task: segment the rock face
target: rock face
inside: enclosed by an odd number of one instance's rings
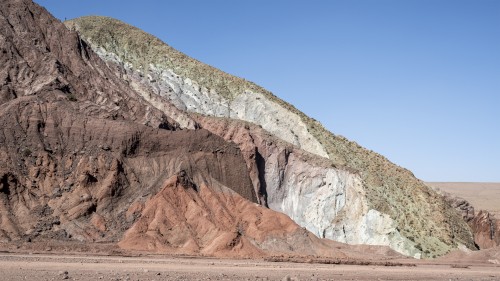
[[[7,138],[0,140],[4,144],[17,143],[17,147],[3,145],[0,154],[7,160],[0,169],[2,203],[5,212],[2,216],[12,226],[18,226],[3,234],[2,238],[6,241],[27,235],[33,239],[40,235],[62,235],[62,239],[72,237],[81,241],[96,240],[112,241],[120,238],[124,227],[134,221],[122,219],[131,204],[141,203],[159,190],[159,186],[171,175],[183,171],[188,175],[196,178],[198,183],[210,184],[214,182],[231,186],[249,200],[256,201],[249,178],[240,176],[247,171],[238,149],[204,130],[190,131],[171,131],[150,128],[125,121],[102,120],[85,116],[72,108],[72,102],[63,100],[59,104],[48,97],[42,100],[46,108],[40,109],[40,103],[32,100],[18,99],[0,113],[2,124],[2,135]],[[12,124],[18,116],[19,124]],[[214,169],[206,174],[207,168]]]
[[[272,253],[296,253],[339,257],[339,244],[319,238],[329,238],[353,244],[385,245],[407,255],[429,257],[443,254],[462,244],[474,249],[470,229],[444,199],[412,176],[410,172],[396,166],[381,156],[328,132],[318,123],[257,85],[219,71],[179,53],[152,36],[115,20],[97,17],[82,18],[67,23],[69,29],[40,7],[28,0],[5,0],[0,5],[0,242],[41,240],[45,239],[116,242],[123,248],[189,254],[256,256]]]
[[[486,211],[480,210],[475,216],[469,223],[473,232],[476,243],[480,249],[487,249],[496,247],[500,247],[500,222],[495,216],[490,213]]]
[[[235,120],[207,117],[199,117],[195,120],[204,128],[238,144],[246,161],[255,190],[261,204],[289,215],[293,220],[319,237],[333,239],[342,242],[352,244],[388,245],[400,252],[410,256],[419,255],[419,251],[411,250],[416,244],[399,235],[393,220],[389,217],[369,208],[359,175],[350,169],[333,167],[328,159],[317,157],[275,137],[258,126],[248,123]]]
[[[28,0],[8,0],[0,2],[0,168],[0,243],[46,241],[120,242],[121,248],[137,250],[167,251],[172,253],[247,256],[257,256],[298,251],[305,254],[344,257],[333,248],[338,245],[331,241],[322,241],[284,215],[261,206],[244,157],[237,145],[203,129],[189,115],[173,106],[165,99],[146,92],[148,88],[125,79],[127,75],[123,69],[110,67],[74,32],[69,30],[42,8]]]
[[[331,134],[318,123],[264,89],[246,80],[237,78],[199,62],[182,54],[149,34],[114,19],[99,17],[84,17],[66,22],[68,27],[79,32],[97,54],[107,62],[110,68],[123,69],[122,77],[158,109],[164,111],[164,103],[168,102],[174,105],[184,119],[189,115],[200,126],[238,145],[245,159],[258,203],[288,215],[300,225],[319,236],[353,244],[387,245],[401,253],[417,257],[432,257],[444,254],[460,245],[475,248],[469,227],[443,198],[416,178],[408,171],[393,164],[383,157],[341,137]],[[189,127],[178,118],[172,117],[182,127]]]
[[[474,236],[474,240],[479,249],[487,249],[500,246],[500,222],[494,215],[487,211],[483,210],[476,212],[473,206],[469,202],[464,199],[443,191],[440,191],[452,207],[454,207],[462,216],[471,228]]]
[[[291,143],[299,146],[305,150],[328,158],[327,152],[314,136],[307,129],[307,125],[298,114],[288,111],[288,104],[282,105],[269,101],[276,98],[268,93],[258,93],[263,90],[255,85],[212,68],[186,56],[161,42],[157,39],[141,31],[132,29],[134,40],[128,41],[122,39],[131,35],[129,27],[112,19],[96,17],[90,17],[66,22],[70,29],[78,30],[89,42],[95,42],[92,47],[102,58],[128,70],[128,79],[135,83],[149,88],[149,93],[165,98],[182,111],[193,112],[211,116],[235,118],[259,124],[268,131]],[[86,32],[99,34],[100,38],[95,41]],[[118,44],[112,43],[108,36],[116,38]],[[206,76],[205,72],[215,72],[211,77]],[[108,23],[112,25],[105,28]]]
[[[304,255],[320,255],[342,257],[340,253],[333,251],[333,246],[331,242],[326,242],[324,246],[317,237],[297,225],[285,215],[278,213],[247,200],[223,185],[213,184],[209,187],[205,184],[197,185],[193,183],[187,185],[180,175],[176,175],[166,181],[163,188],[154,196],[150,200],[139,206],[132,205],[127,215],[131,216],[138,215],[136,222],[125,234],[119,245],[124,249],[161,252],[179,254],[191,254],[196,253],[205,255],[226,257],[231,256],[260,257],[265,256],[270,253],[279,254],[292,254],[297,251]]]

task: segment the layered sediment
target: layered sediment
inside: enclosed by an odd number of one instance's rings
[[[113,19],[98,17],[81,18],[62,24],[41,7],[27,0],[5,0],[0,5],[0,242],[25,241],[70,241],[118,243],[122,249],[171,253],[254,257],[275,254],[317,255],[346,258],[338,244],[325,238],[352,244],[384,245],[411,257],[436,257],[460,246],[475,247],[470,228],[446,200],[413,176],[410,172],[391,163],[383,157],[324,129],[319,123],[255,84],[220,71],[186,56],[146,33]]]
[[[412,173],[391,163],[385,158],[323,128],[320,123],[308,117],[289,104],[281,100],[268,91],[246,80],[235,77],[186,56],[145,32],[114,19],[102,17],[84,17],[66,22],[70,30],[76,30],[100,57],[112,68],[123,69],[122,78],[136,89],[141,89],[143,99],[159,101],[151,104],[159,110],[164,110],[164,103],[169,103],[200,126],[225,139],[236,142],[243,153],[256,195],[259,203],[286,214],[302,226],[319,236],[353,244],[387,245],[403,254],[418,257],[432,257],[441,255],[461,245],[475,249],[471,230],[460,216],[441,196],[414,177]],[[174,118],[182,127],[182,121]]]

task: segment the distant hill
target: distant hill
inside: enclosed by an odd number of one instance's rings
[[[498,216],[500,213],[500,183],[490,183],[468,182],[427,182],[428,186],[439,188],[439,189],[454,195],[465,199],[473,205],[477,209],[485,210]]]
[[[451,206],[459,212],[470,227],[474,235],[474,239],[477,246],[481,249],[498,248],[500,245],[500,211],[500,183],[482,183],[460,182],[433,182],[431,183],[426,183],[444,196]]]

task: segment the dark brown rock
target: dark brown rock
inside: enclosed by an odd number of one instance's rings
[[[139,95],[132,90],[128,84],[117,76],[119,69],[110,69],[87,45],[76,33],[69,30],[59,21],[54,18],[44,9],[30,1],[22,0],[9,0],[0,2],[0,29],[1,33],[0,42],[0,105],[20,97],[33,97],[25,102],[38,102],[40,109],[47,102],[67,100],[73,102],[80,112],[88,116],[117,120],[130,120],[156,127],[175,128],[175,124],[162,112],[149,108]],[[39,128],[43,129],[44,124],[40,121]]]
[[[500,246],[500,221],[492,214],[484,210],[480,210],[476,212],[473,206],[469,202],[462,198],[458,197],[446,192],[442,192],[446,201],[460,213],[471,229],[474,236],[474,241],[479,249],[487,249]]]
[[[481,209],[474,217],[473,219],[468,222],[472,229],[475,237],[475,242],[479,247],[481,249],[487,249],[496,247],[500,246],[500,222],[495,216],[488,212]]]
[[[7,241],[26,237],[32,240],[55,237],[85,241],[117,241],[134,220],[125,220],[126,212],[134,202],[142,203],[160,190],[166,179],[182,171],[183,185],[220,184],[232,188],[247,200],[257,202],[245,164],[238,147],[204,130],[181,130],[163,113],[148,106],[135,91],[86,46],[76,33],[70,31],[42,8],[30,1],[10,0],[0,2],[0,45],[1,61],[0,78],[1,92],[0,103],[0,201],[1,221],[0,240]],[[213,154],[214,149],[224,153]]]
[[[241,256],[263,256],[267,250],[286,254],[297,248],[303,253],[345,257],[333,250],[337,244],[331,241],[323,241],[301,228],[288,217],[259,205],[244,158],[237,145],[203,129],[180,130],[178,124],[146,101],[120,77],[120,69],[108,67],[82,40],[39,6],[27,0],[7,0],[0,3],[0,178],[0,243],[8,244],[26,241],[35,247],[50,241],[53,246],[77,243],[82,250],[91,251],[93,242],[119,243],[124,249],[193,254]]]

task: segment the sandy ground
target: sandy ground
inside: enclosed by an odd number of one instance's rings
[[[436,187],[444,191],[463,198],[470,202],[476,209],[486,210],[497,215],[500,215],[500,183],[473,183],[451,182],[428,182],[427,184],[433,187]]]
[[[260,260],[239,260],[200,258],[144,257],[96,256],[22,254],[0,253],[0,280],[151,280],[324,280],[500,280],[500,267],[495,265],[463,265],[458,268],[449,264],[426,264],[421,262],[414,266],[377,266],[339,265],[275,262],[268,262]]]

